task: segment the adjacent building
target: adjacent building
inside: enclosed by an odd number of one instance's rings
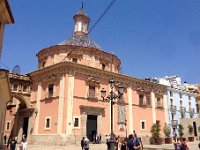
[[[74,31],[72,37],[56,45],[43,49],[37,54],[38,60],[38,69],[26,75],[21,75],[22,81],[18,84],[18,79],[12,79],[12,92],[16,94],[16,89],[17,85],[21,87],[30,86],[29,90],[30,98],[29,102],[22,98],[23,88],[20,91],[22,95],[14,98],[18,100],[13,100],[12,108],[7,109],[7,114],[5,128],[8,127],[8,122],[10,115],[14,115],[10,120],[10,127],[17,121],[21,120],[17,127],[5,132],[9,137],[9,134],[20,137],[22,134],[26,134],[30,143],[41,144],[65,144],[69,142],[79,142],[82,137],[87,136],[92,142],[94,134],[100,134],[104,140],[105,136],[111,133],[111,103],[109,99],[110,86],[109,82],[112,78],[115,81],[114,86],[114,93],[118,96],[118,89],[119,85],[124,87],[123,95],[119,98],[115,99],[113,118],[114,118],[113,128],[116,135],[124,136],[131,133],[135,130],[139,136],[143,137],[144,140],[151,136],[150,129],[153,123],[161,123],[161,129],[168,120],[167,104],[166,87],[167,86],[120,74],[121,62],[118,57],[105,51],[97,44],[92,39],[88,34],[88,27],[90,19],[82,8],[73,18],[75,23]],[[107,97],[103,100],[101,93],[102,89],[107,91]],[[19,112],[25,112],[29,115],[22,116],[19,120],[17,116]],[[17,106],[25,103],[24,107]],[[26,82],[24,78],[27,78]]]
[[[181,78],[177,76],[167,76],[163,78],[158,78],[150,79],[150,81],[159,83],[167,86],[167,100],[168,120],[168,124],[170,125],[172,132],[172,134],[176,132],[177,132],[178,125],[181,124],[184,126],[184,136],[188,136],[188,128],[187,128],[189,124],[193,126],[194,128],[194,136],[198,137],[198,126],[200,126],[199,112],[198,108],[198,104],[196,98],[196,93],[193,87],[191,90],[191,85],[184,83],[183,85],[181,82]]]
[[[9,83],[8,76],[8,71],[3,69],[2,70],[0,66],[0,147],[1,149],[3,139],[4,129],[4,122],[5,118],[6,104],[10,99],[11,98],[10,93]],[[3,38],[5,26],[7,24],[12,24],[14,23],[14,19],[8,3],[7,0],[1,0],[0,3],[0,58],[1,60],[1,55],[3,42]]]

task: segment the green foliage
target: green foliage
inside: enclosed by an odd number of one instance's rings
[[[189,124],[188,127],[188,132],[191,136],[193,134],[194,130],[193,126]]]
[[[200,126],[198,126],[198,131],[200,134]]]
[[[165,125],[163,129],[163,131],[166,137],[170,137],[171,131],[171,129],[167,124],[166,122]]]
[[[152,138],[156,140],[159,139],[160,139],[160,135],[161,127],[160,123],[154,123],[151,128],[151,131],[150,131],[152,135]]]
[[[182,138],[183,134],[184,135],[183,131],[184,129],[183,125],[179,124],[178,127],[178,132],[180,137]]]

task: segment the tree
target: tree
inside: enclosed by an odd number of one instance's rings
[[[163,131],[166,137],[170,137],[171,131],[171,129],[167,124],[166,122],[165,125],[163,129]]]
[[[152,135],[152,137],[155,141],[159,139],[160,139],[160,135],[161,127],[160,123],[154,123],[151,128],[151,131],[150,131]]]
[[[193,134],[194,130],[193,126],[189,124],[188,127],[188,132],[191,136]]]
[[[182,138],[183,134],[184,135],[183,131],[184,129],[183,125],[179,124],[178,127],[178,132],[180,137]]]

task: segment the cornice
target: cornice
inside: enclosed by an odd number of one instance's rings
[[[141,87],[145,89],[147,91],[151,90],[164,92],[166,88],[166,86],[159,84],[150,82],[145,80],[132,77],[125,75],[120,74],[102,70],[87,66],[79,64],[68,62],[60,62],[62,63],[55,64],[51,66],[44,68],[27,74],[30,75],[33,79],[35,76],[37,80],[38,78],[38,77],[43,80],[45,78],[51,77],[52,76],[56,76],[56,74],[66,74],[66,73],[75,75],[78,73],[93,77],[98,79],[103,78],[107,80],[109,80],[113,78],[117,82],[124,83],[122,84],[126,87],[130,87],[134,89],[140,88]]]

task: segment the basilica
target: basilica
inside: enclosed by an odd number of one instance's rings
[[[135,130],[139,136],[143,138],[143,141],[148,141],[151,135],[150,130],[153,123],[160,123],[162,129],[165,123],[169,123],[168,119],[166,91],[166,86],[160,84],[137,78],[121,74],[120,72],[121,66],[121,61],[116,55],[108,53],[99,46],[88,34],[88,28],[90,20],[83,8],[73,16],[75,24],[73,33],[71,37],[56,45],[40,50],[37,55],[38,61],[38,69],[29,73],[24,75],[20,75],[12,73],[9,74],[13,98],[7,105],[6,117],[4,134],[8,137],[11,135],[21,138],[24,133],[27,136],[29,143],[40,144],[55,144],[63,145],[67,143],[78,143],[83,136],[87,136],[91,141],[95,134],[101,135],[104,140],[106,135],[109,135],[111,131],[111,118],[113,118],[113,122],[112,126],[114,130],[114,134],[118,136],[125,136],[131,133]],[[114,81],[113,85],[114,95],[118,95],[119,86],[123,87],[123,95],[114,99],[113,113],[111,112],[110,89],[110,80]],[[106,97],[102,98],[102,90],[107,91]],[[163,131],[161,133],[163,137]]]

